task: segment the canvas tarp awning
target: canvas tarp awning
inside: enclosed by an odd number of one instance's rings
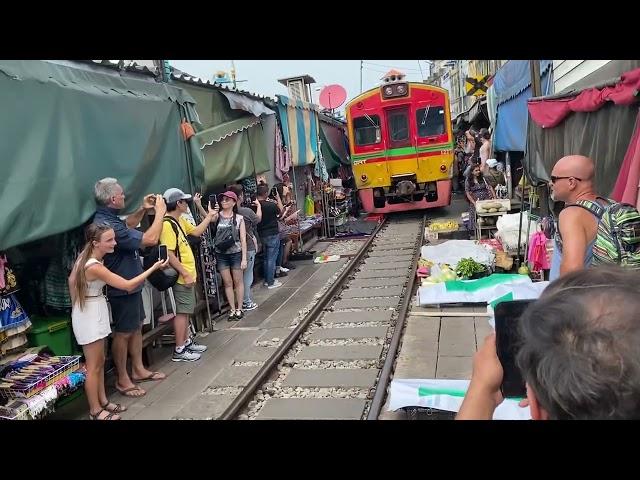
[[[315,163],[318,152],[318,121],[317,108],[312,104],[280,95],[276,95],[278,100],[277,105],[279,118],[283,134],[285,144],[289,150],[293,166],[301,166]]]
[[[205,184],[207,189],[217,187],[234,182],[258,173],[262,173],[270,170],[269,156],[265,147],[266,142],[265,133],[262,122],[258,118],[258,122],[223,140],[202,147],[205,163]]]
[[[552,168],[556,161],[566,155],[573,154],[585,155],[595,160],[596,172],[596,192],[609,197],[613,189],[633,132],[638,112],[638,106],[627,106],[608,103],[595,112],[574,112],[554,128],[542,128],[532,120],[528,122],[527,152],[523,160],[523,164],[533,184],[547,183]]]
[[[326,164],[327,170],[331,170],[341,165],[350,165],[345,140],[344,129],[330,124],[326,122],[320,121],[320,130],[321,152]]]
[[[176,83],[181,85],[197,102],[198,122],[195,135],[204,167],[204,190],[210,190],[223,185],[235,182],[255,174],[269,171],[273,162],[273,152],[269,151],[270,137],[275,135],[275,124],[268,119],[275,117],[274,112],[265,106],[264,110],[258,105],[259,101],[235,92],[224,91],[214,86],[196,85],[190,82],[176,79]],[[249,112],[263,113],[259,117]]]
[[[126,212],[136,210],[146,193],[161,193],[171,187],[190,190],[188,151],[180,132],[181,112],[192,108],[193,98],[178,88],[164,84],[40,61],[0,61],[0,128],[3,133],[0,142],[0,170],[2,174],[2,187],[0,191],[0,250],[60,233],[82,225],[95,211],[93,187],[96,181],[104,177],[116,177],[127,193]]]
[[[526,146],[528,114],[527,107],[527,101],[532,95],[530,65],[530,60],[510,60],[495,74],[493,84],[497,109],[495,131],[493,137],[493,151],[525,151]],[[549,93],[552,84],[552,77],[551,70],[552,62],[548,60],[540,60],[541,86],[542,92]]]

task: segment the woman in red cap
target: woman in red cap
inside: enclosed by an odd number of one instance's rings
[[[247,269],[247,252],[245,222],[242,216],[237,213],[237,205],[238,199],[235,193],[230,190],[219,195],[219,202],[221,209],[216,227],[216,234],[214,243],[218,268],[223,279],[226,296],[230,306],[229,322],[243,318],[242,304],[244,293],[243,270]]]

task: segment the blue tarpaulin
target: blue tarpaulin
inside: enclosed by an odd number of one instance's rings
[[[496,73],[493,83],[497,107],[497,118],[495,127],[493,147],[495,151],[525,151],[526,143],[528,118],[527,101],[532,95],[530,65],[529,60],[510,60]],[[544,95],[549,94],[552,83],[551,66],[553,61],[547,60],[540,60],[540,66],[542,91]]]

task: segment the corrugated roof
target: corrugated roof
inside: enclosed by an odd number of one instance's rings
[[[203,87],[237,93],[259,100],[273,100],[272,98],[243,90],[235,89],[200,78],[181,71],[172,67],[171,79]]]
[[[145,65],[140,65],[134,61],[118,60],[85,60],[88,62],[110,68],[118,70],[122,70],[144,74],[150,75],[156,77],[159,73],[157,66],[152,69]]]

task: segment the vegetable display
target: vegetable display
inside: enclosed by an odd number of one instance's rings
[[[467,279],[478,273],[485,272],[487,267],[477,262],[471,258],[462,258],[458,263],[456,267],[456,272],[459,277]]]

